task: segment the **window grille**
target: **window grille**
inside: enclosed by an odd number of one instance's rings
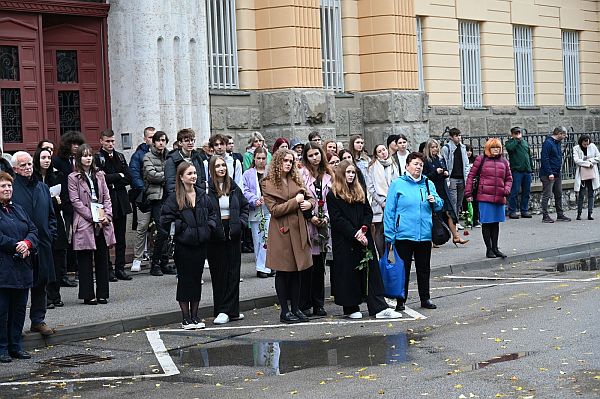
[[[562,31],[563,68],[564,82],[565,106],[581,106],[580,98],[579,55],[579,49],[578,32],[574,31]]]
[[[421,17],[416,17],[416,37],[418,70],[418,74],[419,90],[425,90],[424,80],[423,59],[423,51],[422,32]]]
[[[209,86],[213,89],[234,89],[238,88],[238,71],[237,48],[236,25],[236,9],[235,0],[207,0],[207,24],[208,46],[209,55],[208,59],[209,75]]]
[[[528,26],[520,26],[514,25],[513,30],[514,53],[515,67],[516,93],[516,100],[517,106],[535,106],[534,97],[533,64],[532,49],[533,40],[532,39],[532,28]]]
[[[332,89],[336,91],[344,91],[343,78],[343,62],[342,44],[341,21],[341,7],[340,0],[321,0],[321,13],[320,17],[321,23],[321,39],[322,61],[323,85],[324,89]]]
[[[478,108],[482,107],[481,63],[480,58],[480,27],[478,22],[468,21],[459,21],[459,46],[461,74],[461,87],[462,103],[465,108]]]

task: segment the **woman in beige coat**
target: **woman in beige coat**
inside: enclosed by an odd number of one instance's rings
[[[265,204],[271,215],[268,237],[266,267],[277,271],[275,278],[275,287],[281,307],[280,321],[287,323],[294,323],[309,320],[299,309],[300,291],[300,271],[308,269],[312,266],[311,248],[308,236],[306,221],[302,212],[309,214],[311,209],[315,206],[314,200],[303,184],[301,176],[295,162],[296,154],[290,150],[280,150],[273,156],[268,175],[260,182]],[[288,306],[288,298],[291,303],[291,312]]]

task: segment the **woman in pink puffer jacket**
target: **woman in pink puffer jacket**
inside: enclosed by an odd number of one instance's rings
[[[487,141],[484,147],[484,155],[477,157],[468,175],[465,190],[465,197],[471,202],[475,196],[479,204],[479,214],[483,237],[487,250],[485,255],[489,258],[501,257],[506,258],[505,254],[498,249],[499,223],[505,221],[505,209],[506,199],[510,194],[512,183],[512,176],[509,164],[502,154],[502,145],[499,139],[493,138]],[[473,179],[479,174],[479,182],[477,192],[473,193]]]

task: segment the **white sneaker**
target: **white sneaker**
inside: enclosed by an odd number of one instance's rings
[[[459,223],[457,223],[456,226],[457,229],[460,230],[464,230],[464,227]]]
[[[197,328],[193,321],[190,319],[184,319],[181,324],[182,329],[187,330],[192,330]]]
[[[192,319],[192,323],[196,329],[204,329],[205,327],[205,323],[201,322],[199,319],[193,318]]]
[[[133,272],[140,272],[141,270],[141,261],[136,259],[134,259],[130,271]]]
[[[238,317],[234,317],[230,318],[230,321],[237,321],[244,320],[245,317],[243,313],[239,313]]]
[[[361,319],[362,317],[362,313],[359,311],[352,313],[350,315],[346,316],[351,319]]]
[[[213,323],[216,324],[225,324],[229,322],[229,320],[230,320],[228,315],[223,313],[219,313],[217,317],[214,319]]]
[[[387,308],[377,313],[375,317],[378,319],[394,319],[401,318],[402,314],[392,309],[388,308]]]

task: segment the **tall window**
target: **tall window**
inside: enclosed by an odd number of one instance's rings
[[[465,108],[477,108],[482,107],[481,65],[480,58],[480,27],[478,22],[468,21],[459,21],[459,46],[461,74],[461,87],[462,103]]]
[[[340,0],[321,0],[321,39],[322,61],[323,84],[325,89],[332,89],[338,91],[343,91],[343,76],[341,18],[341,9]]]
[[[423,49],[422,34],[421,17],[416,17],[416,31],[417,51],[418,73],[419,90],[424,90],[425,86],[424,85],[423,60]]]
[[[20,79],[19,60],[19,49],[15,46],[0,46],[0,83],[2,87],[0,89],[0,109],[1,117],[2,137],[3,143],[21,143],[23,140],[23,129],[21,109],[21,92],[19,84]]]
[[[580,97],[579,59],[579,49],[578,32],[574,31],[562,31],[563,68],[564,80],[565,106],[581,106]]]
[[[209,73],[209,87],[215,89],[233,89],[238,88],[238,71],[237,48],[235,7],[235,0],[206,0],[207,7],[208,47],[209,55],[208,59]]]
[[[522,26],[514,25],[513,30],[514,51],[516,86],[516,100],[517,106],[534,106],[534,88],[533,75],[532,38],[532,28],[527,26]]]

